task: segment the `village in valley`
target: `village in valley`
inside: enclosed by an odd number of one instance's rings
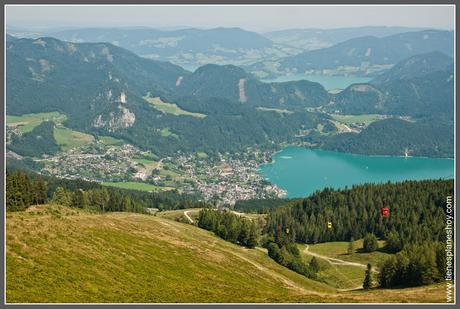
[[[108,186],[147,191],[163,191],[174,190],[187,194],[199,194],[204,200],[221,205],[232,205],[239,200],[284,197],[286,192],[262,178],[258,171],[260,165],[269,162],[271,153],[251,149],[246,152],[231,154],[227,153],[212,157],[203,152],[198,152],[190,154],[181,153],[171,156],[160,158],[150,151],[145,151],[123,141],[112,138],[103,137],[92,138],[86,143],[60,151],[53,155],[46,155],[32,160],[40,166],[40,173],[68,179],[79,179],[98,182]],[[11,151],[6,155],[18,159],[23,159],[17,154]]]

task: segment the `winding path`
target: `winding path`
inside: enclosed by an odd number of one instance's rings
[[[188,219],[191,224],[195,223],[194,222],[194,220],[188,215],[189,211],[184,211],[184,216]]]
[[[329,262],[331,264],[336,265],[353,266],[360,267],[366,269],[367,267],[367,265],[359,263],[346,261],[339,259],[326,256],[315,253],[311,251],[309,251],[309,246],[307,245],[308,246],[304,249],[304,253],[308,255],[314,256],[325,260]]]
[[[317,257],[325,260],[335,267],[337,271],[341,274],[343,274],[336,267],[336,265],[343,266],[352,266],[359,267],[365,269],[367,269],[367,265],[355,262],[351,262],[339,259],[326,256],[316,253],[313,252],[308,250],[309,246],[307,245],[303,252],[305,254]],[[338,291],[343,292],[348,291],[359,290],[363,288],[363,287],[364,286],[360,285],[355,287],[343,289],[338,289]],[[377,273],[377,272],[374,267],[371,271]]]

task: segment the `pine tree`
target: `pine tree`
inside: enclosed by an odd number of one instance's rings
[[[372,288],[372,268],[371,264],[367,264],[367,270],[366,268],[365,276],[363,284],[363,288],[367,290],[368,289]]]
[[[366,252],[372,252],[378,249],[378,241],[375,235],[370,233],[366,235],[363,241],[363,250]]]
[[[354,252],[354,243],[353,245],[354,240],[352,236],[351,238],[348,245],[347,253],[350,255]]]
[[[250,228],[251,230],[250,224],[248,220],[243,220],[243,221],[240,228],[240,232],[237,239],[239,243],[245,246],[247,246],[250,235]]]
[[[250,226],[250,230],[249,237],[247,241],[247,247],[252,248],[253,248],[258,244],[258,240],[259,234],[257,226],[255,222],[252,222]]]
[[[310,261],[309,265],[312,271],[316,273],[320,270],[320,267],[318,262],[316,258],[317,257],[313,257]]]
[[[85,192],[82,191],[84,190],[78,190],[74,192],[72,196],[72,207],[80,208],[84,209],[88,208],[89,204],[88,198]]]
[[[53,195],[52,199],[52,203],[55,204],[63,206],[67,206],[67,207],[71,206],[71,202],[68,194],[65,190],[65,189],[61,187],[57,187]]]
[[[133,209],[132,204],[131,198],[127,195],[123,197],[122,202],[122,211],[130,212]]]

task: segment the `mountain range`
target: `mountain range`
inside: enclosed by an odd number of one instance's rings
[[[260,111],[254,105],[244,104],[224,97],[198,96],[188,92],[177,93],[182,78],[187,86],[189,76],[192,85],[196,76],[173,64],[141,58],[133,53],[108,43],[75,43],[65,42],[51,38],[9,40],[7,48],[7,114],[12,115],[42,112],[58,111],[68,116],[65,126],[95,134],[106,134],[125,139],[135,145],[151,149],[159,154],[174,152],[179,150],[188,151],[204,150],[209,151],[225,151],[239,149],[255,145],[268,145],[294,139],[295,134],[304,129],[316,127],[318,121],[326,117],[304,111],[300,113],[279,113],[275,111]],[[143,99],[147,95],[160,98],[188,109],[191,113],[204,108],[206,118],[187,115],[176,115],[162,111],[158,107]],[[319,90],[323,95],[327,94],[319,84],[304,82],[308,86]],[[162,130],[171,130],[173,134],[169,136],[162,136]],[[238,87],[237,83],[228,87]],[[206,66],[203,71],[212,67]]]
[[[82,29],[71,29],[55,32],[47,32],[46,35],[63,40],[77,43],[86,42],[108,42],[132,51],[141,56],[152,59],[168,61],[192,68],[209,63],[230,64],[243,64],[255,62],[261,59],[285,56],[298,52],[295,48],[276,44],[262,35],[255,32],[247,31],[240,28],[227,28],[197,29],[191,28],[175,30],[159,30],[147,28],[84,28]]]
[[[451,156],[451,136],[442,137],[436,132],[448,132],[453,123],[453,70],[451,58],[439,52],[429,53],[404,59],[392,68],[368,83],[352,85],[338,94],[330,94],[320,84],[304,80],[279,83],[263,83],[252,74],[237,66],[208,64],[197,69],[193,73],[171,63],[147,59],[109,43],[71,43],[52,38],[20,39],[7,37],[7,114],[12,115],[57,111],[67,115],[66,126],[96,135],[111,135],[160,154],[182,151],[237,151],[251,146],[268,147],[285,142],[296,142],[301,136],[310,141],[309,134],[317,130],[319,124],[325,129],[331,127],[331,116],[323,113],[305,111],[314,108],[324,111],[354,114],[376,113],[400,117],[411,117],[413,122],[405,121],[402,127],[398,121],[379,126],[387,120],[374,122],[374,136],[389,126],[398,130],[427,123],[423,128],[440,138],[441,147],[423,140],[416,140],[415,154]],[[342,134],[337,137],[321,136],[319,141],[313,137],[314,142],[332,149]],[[365,144],[353,143],[361,146],[351,152],[373,152],[375,147],[365,148]],[[179,108],[180,114],[171,113],[161,108],[165,105]],[[402,149],[384,148],[384,154],[399,153]],[[354,139],[366,136],[365,131],[352,135]],[[442,126],[435,125],[440,119],[447,120]],[[442,150],[433,152],[433,147]],[[162,134],[167,130],[171,134]]]
[[[53,30],[29,31],[8,26],[8,32],[17,36],[30,38],[51,37],[75,43],[90,42],[96,43],[105,42],[130,50],[143,57],[175,63],[193,71],[199,66],[211,63],[218,64],[230,64],[244,66],[248,72],[256,73],[261,77],[272,76],[294,72],[303,72],[307,69],[298,63],[311,58],[315,60],[316,70],[336,70],[335,64],[323,60],[315,53],[309,55],[308,51],[322,49],[321,54],[326,55],[326,59],[333,59],[342,63],[338,65],[350,65],[350,59],[356,58],[353,67],[359,61],[360,70],[349,71],[345,70],[334,73],[345,74],[372,74],[382,68],[373,66],[375,61],[380,65],[397,63],[392,53],[384,54],[385,60],[374,56],[386,51],[387,46],[390,50],[402,48],[410,50],[415,54],[431,51],[423,48],[441,42],[438,50],[450,55],[453,51],[447,52],[441,48],[447,42],[442,42],[435,30],[401,27],[366,27],[335,29],[291,29],[266,33],[258,33],[238,28],[226,28],[198,29],[194,28],[172,29],[155,29],[143,27],[119,28],[81,28]],[[404,52],[398,60],[405,58],[413,54]],[[368,67],[360,68],[361,62],[369,62]],[[447,34],[452,38],[452,32],[438,31]],[[284,64],[280,67],[276,64],[282,60]],[[369,47],[371,55],[365,56],[368,51]],[[431,36],[426,42],[426,35]]]

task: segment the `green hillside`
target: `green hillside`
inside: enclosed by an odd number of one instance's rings
[[[249,250],[224,241],[197,227],[154,216],[129,213],[92,214],[81,210],[46,205],[30,207],[26,212],[7,213],[6,253],[7,257],[6,302],[208,302],[370,302],[402,302],[443,302],[443,286],[439,284],[421,288],[390,290],[340,292],[322,283],[310,280],[283,267],[271,260],[263,250],[255,249]]]
[[[210,233],[196,227],[152,216],[119,213],[98,215],[57,207],[42,206],[30,208],[26,213],[8,214],[7,264],[8,270],[7,302],[221,302],[245,302],[317,300],[320,292],[333,292],[332,288],[309,280],[286,269],[273,262],[261,251],[244,249],[216,238]]]

